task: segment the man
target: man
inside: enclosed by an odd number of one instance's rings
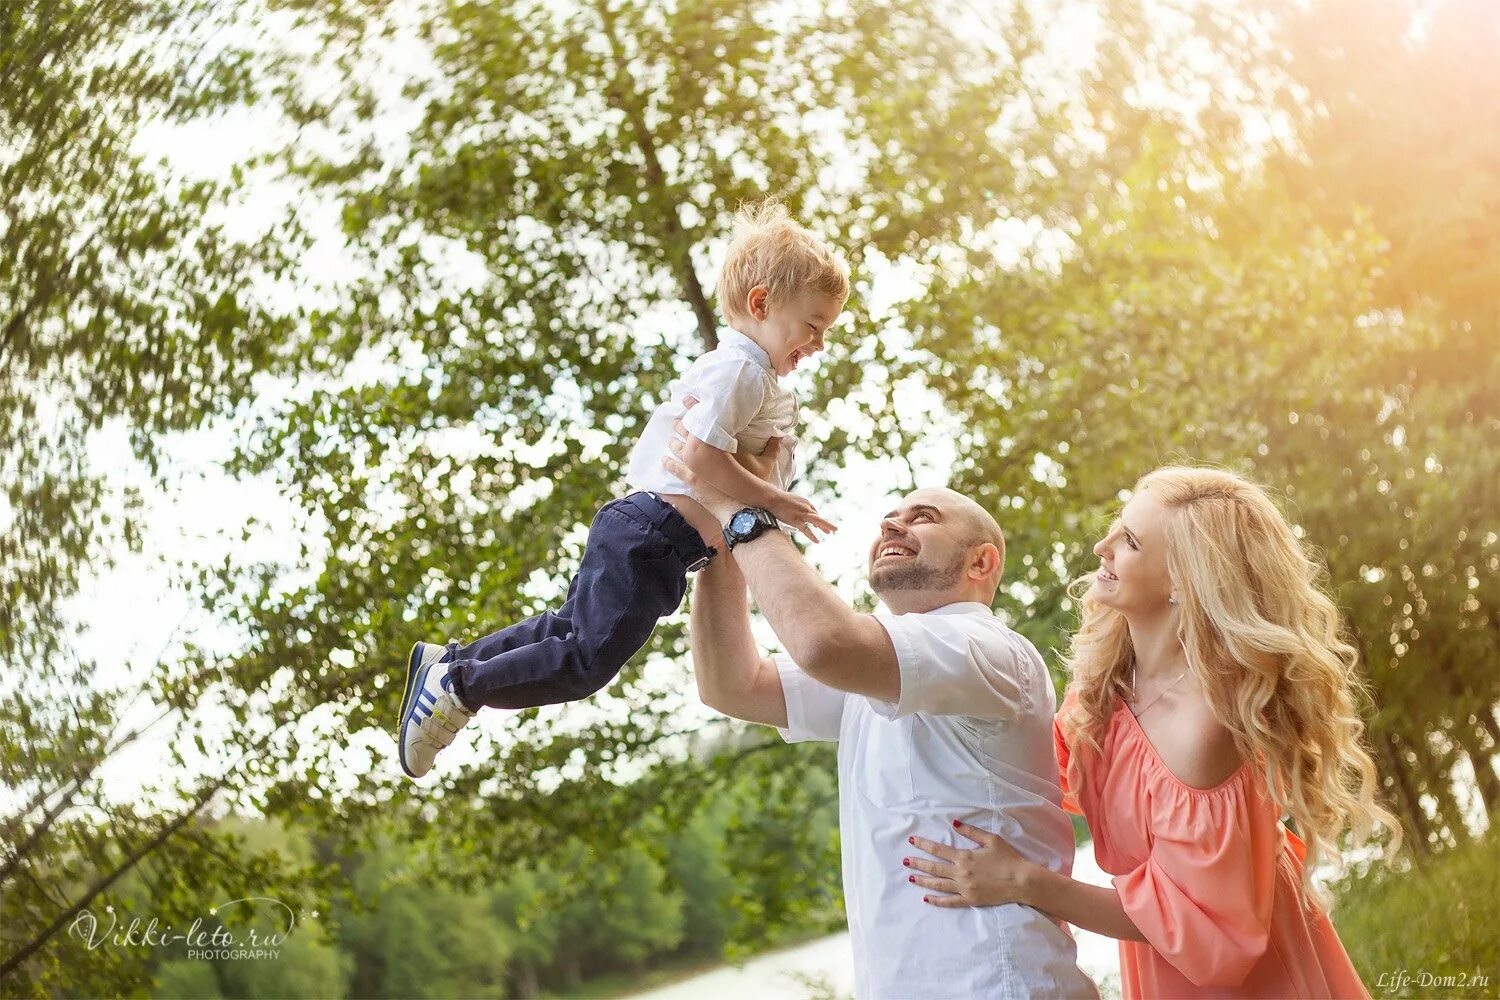
[[[990,610],[1003,568],[1004,538],[994,519],[974,501],[948,489],[918,489],[883,519],[869,555],[869,582],[888,610],[872,615],[857,614],[821,579],[770,517],[756,514],[700,483],[693,483],[705,508],[726,526],[726,548],[698,577],[691,610],[691,640],[699,694],[706,705],[733,717],[777,727],[787,741],[838,741],[843,877],[859,998],[1097,997],[1095,986],[1076,964],[1076,948],[1068,931],[1037,910],[1019,905],[952,908],[923,902],[940,894],[909,884],[904,860],[918,854],[907,839],[915,834],[956,844],[955,819],[998,832],[1027,859],[1070,874],[1074,849],[1071,823],[1062,809],[1052,731],[1055,696],[1043,662],[1030,642],[1000,623]],[[746,583],[787,653],[764,658],[754,646],[745,591]],[[753,471],[774,466],[775,440],[759,458],[744,460]],[[685,480],[691,473],[669,455],[663,464]]]

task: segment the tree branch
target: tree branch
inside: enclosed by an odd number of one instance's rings
[[[114,870],[91,886],[74,904],[59,915],[39,933],[0,964],[0,981],[12,974],[24,962],[60,931],[95,898],[133,868],[145,857],[159,848],[202,810],[214,794],[226,786],[238,772],[239,766],[251,753],[260,749],[277,733],[282,730],[278,727],[245,749],[238,761],[198,795],[194,803],[148,841],[129,853]]]
[[[645,161],[646,181],[662,211],[669,257],[683,291],[696,316],[699,335],[707,351],[717,347],[717,327],[714,312],[697,277],[691,256],[691,244],[683,229],[656,150],[656,139],[645,120],[640,93],[627,67],[615,28],[614,17],[602,0],[596,7],[601,19],[615,64],[616,83],[608,91],[609,102],[625,113],[635,136],[637,146]]]

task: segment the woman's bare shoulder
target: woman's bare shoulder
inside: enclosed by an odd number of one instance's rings
[[[1222,784],[1237,772],[1243,763],[1230,732],[1214,716],[1205,699],[1196,693],[1172,706],[1171,716],[1160,721],[1166,724],[1157,727],[1162,734],[1153,740],[1162,762],[1182,784],[1198,790],[1210,790]]]

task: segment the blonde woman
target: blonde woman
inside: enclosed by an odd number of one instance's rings
[[[1100,569],[1079,582],[1083,619],[1067,657],[1073,679],[1053,726],[1066,804],[1089,821],[1098,865],[1113,876],[1111,888],[1088,885],[1027,862],[995,834],[954,822],[975,850],[915,837],[911,843],[933,857],[906,859],[927,905],[960,907],[1022,902],[1075,925],[1119,939],[1124,997],[1368,997],[1308,877],[1315,861],[1335,853],[1344,830],[1361,843],[1377,821],[1400,836],[1393,818],[1374,803],[1375,769],[1361,742],[1354,649],[1341,638],[1338,611],[1319,588],[1319,572],[1266,492],[1238,476],[1218,470],[1170,467],[1146,475],[1105,538],[1094,547]],[[1301,839],[1281,824],[1288,815]]]

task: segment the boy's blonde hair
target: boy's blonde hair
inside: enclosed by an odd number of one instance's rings
[[[773,198],[741,207],[735,216],[733,237],[728,248],[718,282],[717,295],[723,316],[730,325],[748,318],[743,307],[751,289],[759,285],[767,286],[770,303],[784,302],[787,297],[811,290],[845,301],[849,294],[849,266],[841,254],[792,219],[784,207]]]

